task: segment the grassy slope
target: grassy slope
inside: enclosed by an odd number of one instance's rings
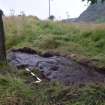
[[[39,84],[36,84],[32,83],[26,84],[25,80],[26,81],[29,75],[26,72],[22,71],[21,72],[15,73],[11,72],[11,75],[7,73],[8,74],[3,75],[0,75],[0,105],[105,105],[105,86],[101,85],[97,85],[77,86],[62,86],[61,84],[57,83],[53,83],[43,82]]]
[[[78,57],[85,57],[93,59],[95,59],[96,63],[100,66],[105,66],[105,24],[65,24],[61,22],[56,22],[40,21],[38,20],[34,17],[7,17],[9,18],[5,18],[5,28],[7,40],[6,41],[7,49],[15,47],[25,47],[25,46],[34,48],[42,51],[46,51],[50,50],[57,51],[63,53],[71,54],[72,53],[78,55]]]
[[[13,18],[15,17],[10,17],[5,19],[5,23],[6,39],[7,37],[6,44],[8,49],[12,48],[25,47],[25,46],[34,48],[42,51],[47,50],[54,50],[65,53],[73,53],[78,54],[79,57],[84,56],[97,59],[99,64],[104,64],[105,62],[105,34],[104,36],[105,30],[105,25],[103,24],[97,24],[99,25],[91,24],[73,24],[67,25],[63,23],[55,22],[40,21],[35,19],[34,17],[21,17]],[[27,75],[27,73],[18,71],[20,72],[18,73],[12,73],[11,74],[2,73],[6,75],[0,75],[0,105],[105,105],[105,86],[101,85],[79,86],[72,86],[66,87],[61,85],[57,83],[47,83],[49,82],[38,84],[40,85],[30,84],[32,83],[28,84],[25,83],[26,79],[29,75]]]

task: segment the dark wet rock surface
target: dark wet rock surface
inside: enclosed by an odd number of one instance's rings
[[[99,73],[92,68],[88,67],[87,67],[76,62],[69,58],[64,57],[55,55],[55,57],[53,54],[53,56],[49,54],[42,56],[38,55],[37,53],[32,51],[32,53],[27,53],[20,51],[16,51],[16,50],[8,53],[8,60],[10,64],[14,65],[18,68],[27,67],[27,68],[39,70],[45,77],[52,81],[58,81],[67,85],[75,84],[79,84],[96,83],[104,83],[105,81],[105,74],[103,74]]]

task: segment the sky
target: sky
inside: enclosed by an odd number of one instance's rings
[[[14,13],[15,15],[19,15],[21,11],[25,11],[23,12],[27,15],[32,15],[36,16],[41,19],[47,19],[49,15],[48,13],[50,12],[48,10],[49,6],[49,0],[0,0],[0,9],[2,9],[3,10],[5,15],[9,15],[11,14],[11,10],[12,10],[16,11]],[[74,18],[79,16],[88,6],[87,2],[82,2],[82,0],[51,0],[51,14],[55,16],[57,20],[69,18]]]

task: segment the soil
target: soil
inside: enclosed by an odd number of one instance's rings
[[[8,53],[8,57],[7,57],[10,64],[15,66],[20,69],[21,68],[28,68],[32,70],[39,70],[48,80],[53,81],[58,81],[66,85],[78,85],[82,84],[99,83],[105,83],[105,74],[97,72],[95,68],[84,65],[79,63],[75,61],[71,58],[64,57],[56,54],[55,55],[46,53],[47,54],[41,55],[39,54],[35,51],[29,48],[24,48],[22,49],[18,49],[12,50]]]

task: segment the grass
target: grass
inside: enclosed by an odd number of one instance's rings
[[[0,98],[0,104],[3,105],[18,105],[16,104],[21,105],[27,105],[29,102],[29,105],[31,105],[31,104],[33,101],[32,97],[34,93],[33,92],[29,87],[22,82],[23,81],[19,79],[14,77],[9,76],[5,77],[4,76],[0,76],[0,95],[1,93]]]
[[[12,71],[11,70],[11,75],[10,73],[6,73],[5,75],[0,74],[0,105],[105,105],[105,86],[100,84],[101,85],[92,84],[84,86],[80,85],[81,86],[64,86],[58,83],[52,82],[43,82],[39,84],[35,84],[32,82],[27,82],[27,78],[28,80],[30,76],[24,71],[18,71],[17,73]],[[25,76],[22,76],[23,75]]]
[[[105,24],[90,24],[92,23],[86,24],[65,24],[61,22],[41,21],[37,19],[35,18],[37,17],[29,17],[20,16],[16,17],[6,17],[4,18],[4,22],[6,38],[6,44],[7,50],[12,49],[10,48],[30,47],[37,50],[44,52],[45,51],[56,51],[61,53],[70,54],[75,54],[79,56],[77,57],[87,57],[85,58],[95,59],[97,65],[100,66],[105,66]],[[10,69],[6,68],[0,68],[0,105],[105,105],[105,86],[103,85],[92,84],[84,86],[80,85],[81,86],[62,86],[61,84],[57,83],[47,82],[43,82],[39,84],[35,84],[30,81],[28,81],[27,83],[28,78],[30,80],[30,76],[25,72],[23,71],[15,72],[14,68],[12,68],[12,72]],[[9,73],[6,72],[8,71]]]
[[[5,17],[4,20],[5,29],[6,37],[6,43],[7,49],[13,48],[26,47],[26,46],[35,49],[42,51],[49,51],[49,50],[67,54],[74,54],[78,55],[79,58],[84,57],[92,59],[97,59],[94,61],[97,61],[96,64],[97,65],[101,67],[105,66],[105,24],[93,24],[89,23],[85,24],[65,24],[61,22],[42,21],[39,20],[34,17],[29,17],[19,16],[17,17]]]

